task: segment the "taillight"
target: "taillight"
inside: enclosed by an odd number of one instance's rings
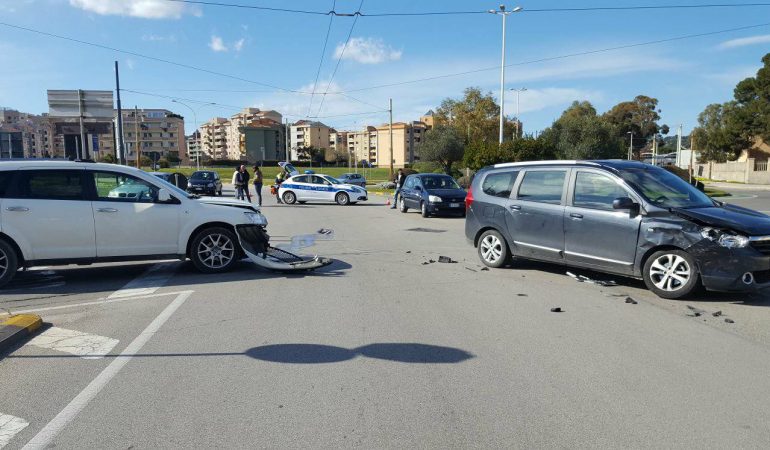
[[[467,192],[465,200],[465,207],[466,211],[469,209],[474,199],[473,198],[472,187],[469,186],[468,192]]]

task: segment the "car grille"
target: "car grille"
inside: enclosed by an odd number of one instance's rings
[[[770,240],[763,240],[759,241],[752,241],[751,244],[752,247],[761,253],[765,255],[770,255]]]

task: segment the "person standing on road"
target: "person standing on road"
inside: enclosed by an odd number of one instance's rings
[[[240,200],[244,200],[244,183],[242,170],[241,170],[243,166],[239,166],[235,171],[233,175],[232,183],[235,188],[236,192],[236,198]]]
[[[275,191],[276,199],[278,204],[282,204],[283,203],[280,197],[279,189],[281,185],[285,178],[285,175],[283,170],[282,170],[276,175],[275,182]]]
[[[406,177],[402,169],[398,169],[398,171],[394,181],[395,181],[395,185],[394,200],[391,209],[396,209],[397,207],[398,197],[400,192],[402,188]]]
[[[254,182],[255,191],[258,201],[258,206],[262,206],[262,193],[261,195],[263,184],[263,175],[258,165],[254,165],[254,179],[253,184]]]
[[[251,203],[251,198],[250,194],[249,185],[250,175],[245,165],[241,165],[240,168],[242,174],[243,188],[248,202]]]

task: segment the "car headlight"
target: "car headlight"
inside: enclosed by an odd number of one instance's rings
[[[443,201],[441,197],[436,196],[432,195],[429,195],[428,200],[429,198],[429,202],[434,203],[440,203]]]
[[[253,212],[244,212],[248,222],[257,225],[267,226],[267,220],[265,216],[259,213]]]
[[[728,231],[707,227],[701,228],[701,236],[704,238],[716,243],[725,248],[744,248],[748,246],[750,241],[748,237],[741,235],[732,233]]]

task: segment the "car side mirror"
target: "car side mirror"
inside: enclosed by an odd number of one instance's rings
[[[161,203],[165,203],[170,201],[171,200],[171,196],[168,190],[163,188],[160,188],[158,192],[158,202]]]
[[[627,210],[633,209],[636,204],[634,202],[631,198],[627,197],[616,198],[613,202],[613,209],[618,210],[624,210],[629,209]]]

